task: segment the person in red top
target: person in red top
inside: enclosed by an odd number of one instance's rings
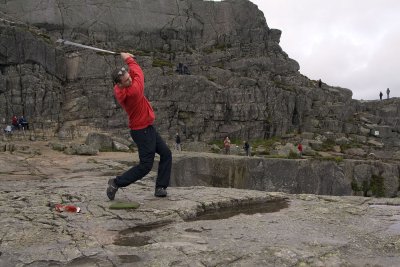
[[[12,118],[12,125],[14,129],[19,129],[19,126],[17,117],[14,115]]]
[[[300,157],[302,157],[302,154],[303,148],[301,143],[298,144],[298,149]]]
[[[117,69],[112,73],[112,77],[114,84],[114,94],[116,99],[128,115],[129,121],[130,135],[137,146],[140,160],[140,164],[131,168],[120,176],[109,179],[106,192],[109,199],[113,200],[117,191],[121,187],[125,187],[141,179],[151,171],[156,153],[160,155],[160,160],[156,182],[155,197],[166,197],[167,193],[166,189],[169,185],[172,161],[172,155],[170,150],[153,125],[155,118],[153,108],[144,94],[144,75],[142,70],[136,61],[133,55],[129,53],[121,53],[122,58],[128,66],[128,69],[124,68]]]

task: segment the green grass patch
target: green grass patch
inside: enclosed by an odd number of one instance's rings
[[[289,153],[287,158],[290,159],[300,159],[301,157],[299,154],[291,150]]]
[[[151,51],[143,50],[137,50],[136,52],[135,50],[133,54],[136,56],[151,56],[152,52]]]
[[[339,156],[333,157],[335,156],[328,157],[324,157],[319,156],[315,157],[315,159],[329,161],[333,161],[339,164],[340,163],[343,161],[343,157]]]
[[[112,203],[109,207],[109,209],[137,209],[140,205],[140,203],[136,202],[114,202],[116,203]]]
[[[362,191],[362,188],[360,187],[355,179],[354,178],[351,182],[351,188],[353,192],[357,192]]]
[[[173,64],[169,61],[157,58],[156,57],[153,61],[152,66],[155,67],[168,67],[172,68],[173,66]]]
[[[372,175],[370,181],[364,180],[360,186],[355,179],[352,180],[351,185],[353,192],[363,192],[363,196],[367,197],[368,195],[369,197],[369,191],[373,196],[378,197],[385,197],[384,180],[385,179],[381,176],[377,175]]]
[[[350,144],[346,144],[340,145],[341,151],[344,151],[348,149],[355,148],[361,148],[362,146],[361,144],[357,143],[348,143]]]
[[[204,48],[203,51],[205,54],[210,54],[214,52],[214,49],[211,47],[207,48]]]
[[[219,140],[214,140],[209,142],[208,144],[211,145],[217,145],[220,149],[224,148],[224,139],[226,138]],[[232,146],[234,144],[239,146],[240,147],[243,143],[244,142],[240,139],[234,138],[235,139],[230,139],[231,143]]]
[[[321,151],[332,151],[334,146],[336,145],[335,141],[331,139],[328,139],[323,142],[321,147]]]
[[[212,65],[212,66],[216,68],[224,69],[224,63],[223,62],[219,62]]]
[[[212,77],[208,76],[206,76],[209,81],[214,82],[216,81],[216,79]]]
[[[267,158],[271,158],[276,159],[274,158],[279,159],[287,159],[287,156],[283,155],[266,155],[263,157]]]
[[[271,137],[273,138],[263,139],[257,139],[253,141],[252,140],[252,145],[255,149],[256,148],[259,146],[263,146],[267,148],[268,148],[272,147],[274,143],[279,142],[281,142],[281,138],[279,137]]]
[[[217,44],[213,47],[217,50],[227,50],[225,49],[231,48],[231,44],[226,44],[220,43],[222,44]]]
[[[369,182],[365,180],[362,182],[361,190],[362,188],[363,194],[366,198],[368,195],[369,187],[370,189]]]
[[[278,142],[281,143],[281,138],[279,137],[271,137],[273,138],[263,139],[257,139],[251,142],[250,145],[251,145],[253,149],[252,150],[258,155],[268,155],[273,148],[274,144]],[[265,148],[265,152],[263,153],[258,152],[258,154],[256,151],[258,147],[262,147]]]
[[[372,175],[370,185],[370,190],[371,190],[373,195],[377,197],[383,197],[385,196],[384,179],[382,176],[378,175]]]
[[[275,81],[273,82],[275,86],[286,91],[290,91],[292,92],[296,91],[296,88],[292,85],[288,85],[278,81]]]

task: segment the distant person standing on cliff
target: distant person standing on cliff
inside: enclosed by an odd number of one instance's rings
[[[303,147],[301,143],[299,143],[297,148],[298,148],[300,158],[301,156],[302,158],[303,151]]]
[[[383,94],[381,90],[379,95],[380,99],[381,100],[382,100]]]
[[[388,87],[386,91],[387,95],[387,99],[389,99],[389,97],[390,91]]]
[[[245,140],[244,144],[243,148],[244,148],[246,155],[246,156],[250,156],[250,146],[247,140],[246,142]]]
[[[178,133],[176,133],[175,142],[175,149],[178,151],[182,151],[181,146],[181,141],[180,137]]]
[[[14,131],[15,129],[19,130],[19,127],[18,120],[17,116],[14,115],[12,118],[11,123]]]
[[[169,185],[172,161],[172,155],[170,150],[153,125],[155,119],[155,115],[152,107],[144,94],[144,75],[142,70],[136,61],[133,55],[128,53],[120,53],[121,57],[130,69],[121,68],[116,70],[112,73],[112,77],[114,85],[114,96],[128,115],[129,121],[130,134],[133,140],[137,144],[140,164],[131,168],[120,176],[109,179],[106,192],[109,199],[113,200],[117,191],[121,187],[125,187],[141,179],[151,171],[154,161],[155,153],[160,154],[160,159],[154,194],[157,197],[166,197],[167,193],[166,189]]]
[[[230,148],[231,142],[228,136],[224,139],[224,143],[225,153],[226,155],[230,154]]]

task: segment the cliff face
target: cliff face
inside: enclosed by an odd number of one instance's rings
[[[381,197],[395,197],[399,196],[400,174],[400,168],[397,162],[386,162],[374,160],[362,160],[346,159],[339,162],[317,159],[309,160],[265,159],[258,157],[247,158],[243,157],[228,157],[216,155],[186,155],[178,157],[174,156],[176,161],[172,169],[171,186],[208,186],[228,188],[250,189],[271,192],[283,192],[293,194],[310,194],[343,196],[348,195],[359,195]]]
[[[269,137],[297,131],[323,133],[329,131],[343,134],[368,135],[370,130],[382,125],[393,140],[398,137],[399,102],[393,100],[390,111],[386,106],[359,102],[351,99],[352,94],[350,90],[324,84],[319,88],[317,83],[300,74],[298,63],[288,57],[279,45],[280,31],[269,28],[261,11],[248,0],[232,0],[217,2],[195,0],[113,1],[49,1],[17,0],[0,2],[0,117],[7,123],[13,115],[25,115],[36,128],[53,128],[61,137],[72,133],[81,134],[94,129],[118,132],[127,130],[126,116],[112,96],[112,85],[109,77],[112,70],[122,64],[119,57],[97,54],[92,51],[56,45],[56,39],[61,38],[116,51],[129,51],[135,54],[144,70],[146,79],[146,94],[154,106],[157,116],[156,123],[161,133],[170,138],[178,130],[184,139],[207,141],[220,138],[228,134],[234,138],[249,139]],[[175,70],[179,62],[189,66],[191,75],[179,75]],[[360,120],[367,117],[373,121]]]

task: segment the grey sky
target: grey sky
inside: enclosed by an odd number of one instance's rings
[[[320,79],[330,85],[343,87],[352,90],[354,99],[377,99],[380,90],[386,95],[386,88],[390,88],[392,97],[400,97],[400,0],[336,0],[332,1],[314,0],[250,0],[263,12],[269,27],[282,30],[280,45],[289,56],[299,62],[301,73],[314,80]]]

